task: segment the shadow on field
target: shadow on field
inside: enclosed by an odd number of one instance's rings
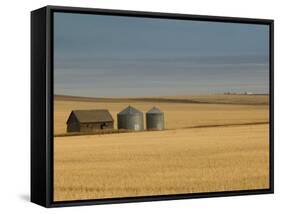
[[[28,202],[30,202],[30,195],[28,194],[22,194],[18,196],[21,200]]]

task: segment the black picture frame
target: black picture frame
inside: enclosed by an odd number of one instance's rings
[[[165,13],[134,11],[98,9],[71,7],[53,6],[47,6],[31,12],[31,201],[45,207],[53,207],[104,204],[134,202],[138,202],[197,198],[218,197],[261,194],[274,193],[274,73],[274,21],[269,19],[258,19],[231,17],[209,16]],[[230,191],[222,192],[194,193],[170,195],[148,196],[120,198],[70,201],[58,202],[53,202],[53,12],[93,14],[117,16],[147,17],[169,19],[194,20],[218,22],[241,23],[268,25],[270,29],[270,39],[269,43],[270,49],[270,87],[270,96],[269,100],[270,106],[270,164],[269,168],[270,188],[257,190]]]

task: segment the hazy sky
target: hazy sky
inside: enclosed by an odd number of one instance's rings
[[[60,13],[55,13],[54,18],[54,86],[55,94],[59,94],[83,96],[141,96],[198,94],[248,91],[256,93],[268,93],[269,87],[269,27],[265,25],[243,24],[161,19],[80,14]]]

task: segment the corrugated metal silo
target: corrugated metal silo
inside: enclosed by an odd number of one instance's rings
[[[133,107],[129,106],[123,110],[119,113],[117,115],[118,125],[118,129],[126,129],[131,130],[140,131],[144,129],[143,114],[142,112]]]
[[[162,111],[155,107],[151,108],[146,114],[146,124],[147,130],[163,130],[164,128],[164,113]]]

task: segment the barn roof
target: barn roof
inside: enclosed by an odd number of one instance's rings
[[[128,107],[123,110],[119,113],[117,113],[123,115],[132,114],[142,114],[142,112],[133,107],[129,105]]]
[[[155,107],[151,108],[147,113],[148,114],[163,114],[163,112],[159,109]]]
[[[70,115],[67,121],[67,124],[72,115],[74,115],[80,123],[87,123],[104,122],[110,122],[114,120],[108,110],[104,109],[96,109],[94,110],[73,110]]]

